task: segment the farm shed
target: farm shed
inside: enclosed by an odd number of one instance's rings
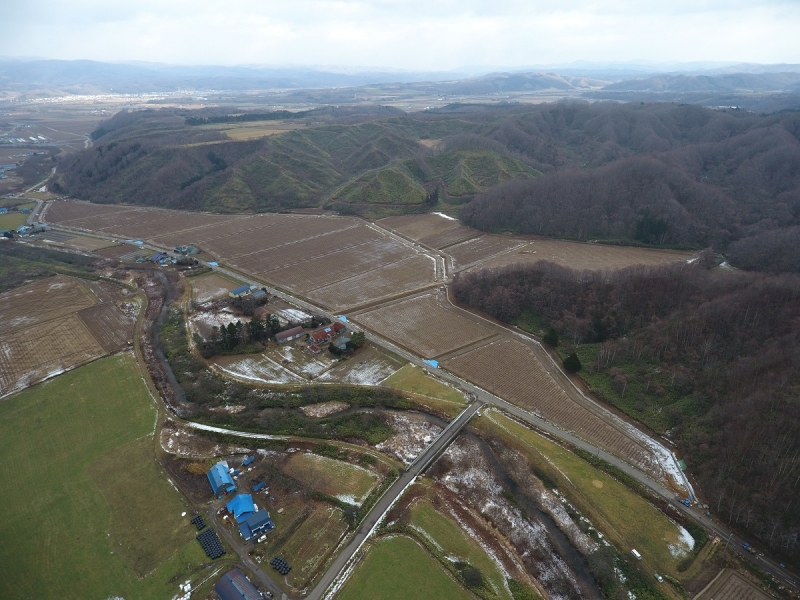
[[[244,522],[248,515],[257,512],[251,494],[239,494],[226,504],[227,510],[232,513],[238,524]]]
[[[236,490],[236,486],[229,472],[228,462],[220,461],[212,467],[207,476],[213,491],[215,495],[221,493],[231,493]]]
[[[251,287],[248,285],[244,285],[233,289],[229,292],[229,296],[235,298],[239,298],[249,294],[251,291]]]
[[[312,315],[298,309],[290,308],[277,311],[276,314],[279,318],[284,320],[293,326],[301,326],[310,327],[313,318]]]
[[[305,333],[302,327],[299,326],[279,333],[275,335],[275,341],[279,344],[291,341],[297,339],[301,338]]]
[[[263,482],[259,482],[254,484],[253,483],[252,490],[253,492],[257,492],[265,488],[267,483]]]
[[[253,456],[246,456],[243,460],[243,466],[247,466],[254,462],[255,458],[254,454]]]
[[[255,300],[259,300],[266,297],[267,296],[266,291],[262,290],[264,289],[259,289],[254,292],[249,296]]]
[[[239,530],[242,537],[246,542],[261,533],[273,530],[275,526],[268,512],[262,509],[256,512],[249,514],[239,526]]]
[[[0,207],[0,214],[4,214],[8,213],[8,207]]]
[[[312,344],[308,346],[308,350],[313,354],[318,354],[321,352],[321,348],[316,344]]]
[[[239,569],[234,569],[224,575],[215,585],[214,590],[221,600],[263,600],[263,596]]]
[[[150,261],[154,263],[158,263],[167,258],[169,258],[167,254],[163,252],[158,252],[151,256]]]

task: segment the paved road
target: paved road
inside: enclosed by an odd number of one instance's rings
[[[696,510],[678,503],[675,494],[631,465],[569,432],[482,389],[445,370],[435,370],[436,376],[452,383],[469,393],[481,403],[492,405],[502,409],[524,422],[576,447],[592,453],[624,472],[659,496],[670,502],[687,516],[710,530],[723,539],[729,539],[742,557],[750,560],[775,577],[796,589],[800,589],[797,578],[769,559],[748,553],[741,548],[741,544],[729,528],[704,516]],[[214,270],[248,284],[266,288],[274,295],[317,314],[335,318],[333,314],[311,303],[270,287],[240,272],[219,266]],[[432,370],[422,359],[384,339],[369,332],[365,332],[368,339],[402,357],[413,364]],[[347,561],[342,562],[337,559],[314,590],[316,592],[325,581],[329,586],[335,579],[336,574],[331,575],[335,568],[343,569]],[[391,497],[390,493],[403,483],[400,492],[405,488],[413,477],[401,477],[388,491],[384,499]],[[352,546],[348,545],[340,557],[345,555]],[[94,235],[106,239],[117,239],[104,236]],[[368,517],[373,517],[374,509]]]
[[[366,517],[354,536],[337,557],[307,597],[311,600],[320,600],[343,572],[352,558],[363,544],[374,532],[384,516],[409,485],[439,456],[471,418],[484,404],[480,401],[475,401],[447,426],[428,447],[399,477],[388,489]]]

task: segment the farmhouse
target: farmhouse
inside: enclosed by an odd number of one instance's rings
[[[229,472],[228,464],[224,461],[220,461],[212,467],[207,476],[214,494],[217,495],[221,493],[231,493],[236,491],[236,486]]]
[[[285,343],[303,337],[305,334],[303,328],[298,326],[288,330],[279,333],[275,335],[275,339],[278,344]]]
[[[215,585],[214,590],[221,600],[263,600],[264,596],[255,587],[239,569],[233,569],[224,575]]]
[[[332,325],[316,331],[311,334],[311,341],[315,344],[325,343],[341,333],[345,330],[345,326],[341,323],[337,321],[332,324]]]
[[[260,534],[274,530],[275,526],[268,512],[262,509],[250,514],[240,523],[239,528],[240,534],[245,541],[249,541]]]

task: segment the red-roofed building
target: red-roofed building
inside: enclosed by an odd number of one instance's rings
[[[311,344],[308,348],[311,353],[314,354],[318,354],[321,352],[321,348],[319,346],[315,344]]]
[[[316,331],[309,335],[313,344],[318,344],[326,342],[345,331],[345,326],[341,323],[337,321],[331,325]]]

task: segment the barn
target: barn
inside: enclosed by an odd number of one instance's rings
[[[275,339],[278,344],[285,343],[303,337],[305,334],[303,328],[298,326],[288,330],[279,333],[275,335]]]
[[[227,510],[232,513],[238,524],[244,522],[247,516],[256,512],[256,509],[251,494],[239,494],[226,504]]]
[[[244,296],[250,294],[252,288],[248,285],[243,285],[233,289],[229,292],[229,296],[235,298],[239,298]]]
[[[218,495],[222,493],[231,493],[236,491],[236,486],[229,472],[228,464],[224,461],[220,461],[211,468],[207,475],[214,494]]]
[[[242,572],[238,569],[233,569],[224,575],[215,585],[214,590],[221,600],[263,600],[264,597]]]

